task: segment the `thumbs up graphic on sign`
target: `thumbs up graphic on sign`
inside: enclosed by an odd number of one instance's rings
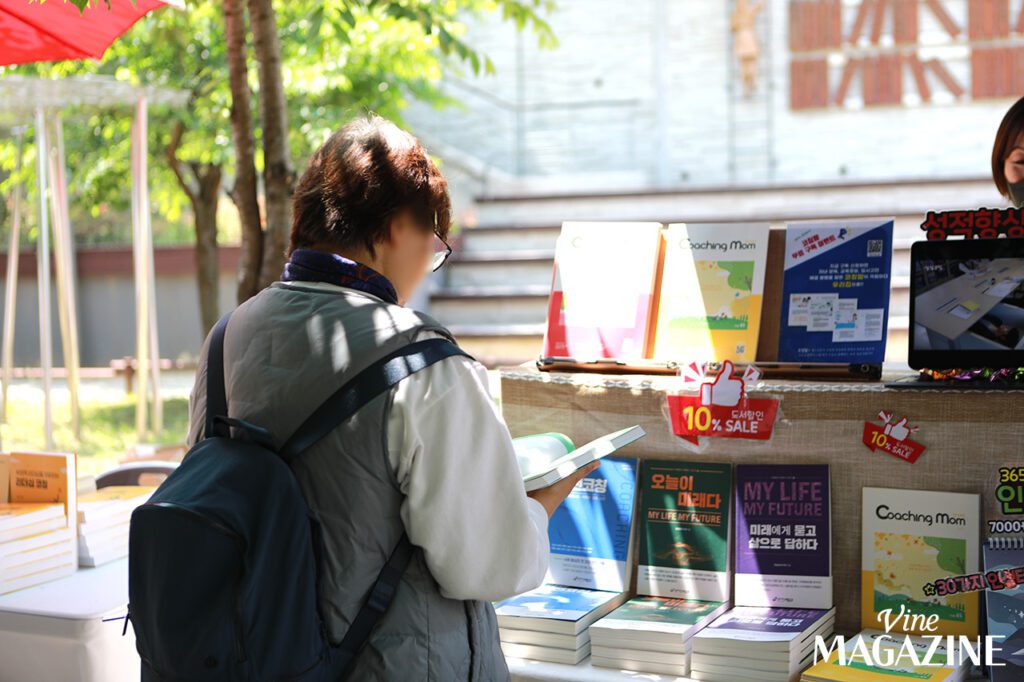
[[[733,364],[728,360],[723,363],[721,372],[717,376],[714,382],[701,384],[701,403],[705,405],[716,405],[732,407],[738,404],[743,395],[743,381],[733,377]]]
[[[909,436],[910,432],[909,428],[906,426],[907,422],[907,418],[905,417],[895,424],[887,423],[882,431],[887,435],[891,436],[894,440],[903,441]]]

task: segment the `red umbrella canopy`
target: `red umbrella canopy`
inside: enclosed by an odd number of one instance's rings
[[[110,44],[149,12],[165,5],[181,6],[176,0],[111,0],[109,9],[103,0],[92,4],[82,12],[72,3],[61,0],[48,0],[42,3],[25,0],[0,0],[0,66],[64,60],[100,59]]]

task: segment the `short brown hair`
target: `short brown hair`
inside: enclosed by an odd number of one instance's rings
[[[1005,115],[999,127],[992,150],[992,176],[997,188],[1001,195],[1008,197],[1009,193],[1004,167],[1006,161],[1014,147],[1018,145],[1024,132],[1024,96],[1012,105]]]
[[[357,118],[334,133],[313,155],[295,190],[293,200],[293,221],[289,251],[326,244],[342,248],[362,246],[373,256],[375,244],[386,238],[390,219],[398,210],[409,209],[417,220],[433,227],[443,238],[447,236],[451,220],[451,206],[446,181],[417,138],[380,116],[372,115]]]

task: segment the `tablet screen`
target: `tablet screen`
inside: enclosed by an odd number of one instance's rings
[[[913,244],[911,258],[911,274],[910,365],[915,368],[941,369],[986,367],[995,368],[1024,366],[1024,239],[993,239],[922,242]]]

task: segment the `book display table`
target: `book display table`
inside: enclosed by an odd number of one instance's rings
[[[66,578],[0,596],[0,679],[15,682],[126,682],[139,679],[140,666],[132,628],[122,637],[128,597],[128,559],[124,558],[97,568],[83,568]]]
[[[695,395],[698,385],[678,377],[548,373],[526,365],[501,371],[502,412],[513,437],[552,431],[566,434],[579,445],[613,429],[639,424],[648,435],[621,450],[621,455],[648,458],[768,464],[829,464],[831,468],[832,560],[837,633],[851,635],[860,630],[861,515],[862,488],[869,486],[975,493],[982,496],[983,520],[1024,520],[1024,516],[1002,516],[995,494],[999,467],[1024,464],[1024,391],[892,390],[879,383],[765,380],[750,392],[751,397],[774,397],[780,400],[778,418],[770,441],[717,438],[702,439],[699,453],[671,432],[666,395],[683,390]],[[913,464],[863,443],[866,422],[880,425],[879,412],[883,410],[919,428],[911,437],[926,448]]]

